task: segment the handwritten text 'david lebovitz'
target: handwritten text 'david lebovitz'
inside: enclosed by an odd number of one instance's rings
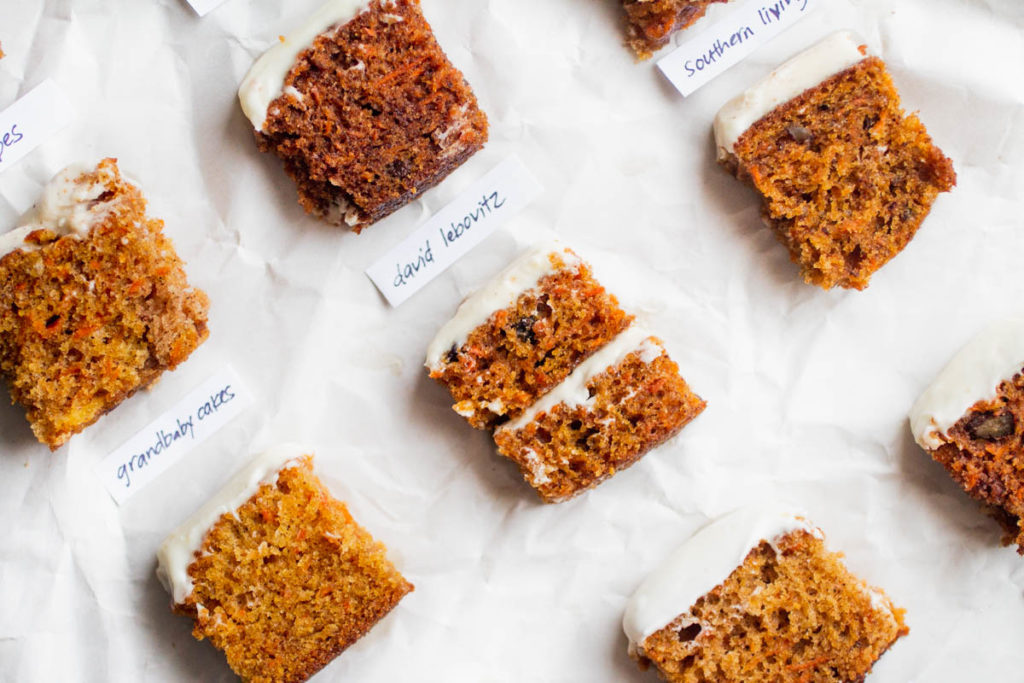
[[[446,249],[451,247],[462,238],[479,223],[485,220],[505,205],[506,201],[498,190],[485,194],[469,212],[458,221],[452,221],[446,226],[437,226],[441,246]],[[395,267],[396,273],[393,284],[395,288],[404,286],[435,262],[431,239],[429,236],[419,249],[417,257],[414,261],[396,262]]]
[[[423,223],[411,234],[375,261],[365,272],[391,306],[399,306],[496,231],[507,221],[521,211],[541,193],[540,185],[520,159],[514,155],[507,158],[482,177],[463,190],[451,201]]]
[[[168,414],[166,427],[156,428],[152,435],[152,442],[145,449],[134,452],[117,468],[117,478],[127,487],[132,486],[132,475],[150,465],[156,457],[177,445],[179,441],[196,441],[196,429],[202,426],[202,422],[217,414],[221,409],[237,397],[233,387],[229,384],[211,394],[195,409],[187,414],[174,416]]]

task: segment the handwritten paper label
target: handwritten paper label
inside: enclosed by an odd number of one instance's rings
[[[229,366],[206,381],[99,463],[96,472],[116,502],[121,504],[156,478],[195,447],[217,432],[252,403],[234,371]]]
[[[507,159],[470,187],[367,270],[367,274],[392,306],[398,306],[450,266],[536,198],[542,192],[539,183],[519,159],[514,156]]]
[[[217,7],[225,2],[225,0],[187,0],[189,4],[200,17],[204,16]]]
[[[0,113],[0,172],[4,171],[48,139],[70,124],[75,116],[70,101],[54,82],[47,79]]]
[[[721,19],[685,42],[657,63],[658,67],[684,96],[689,95],[737,63],[817,7],[821,0],[752,0],[740,3]]]

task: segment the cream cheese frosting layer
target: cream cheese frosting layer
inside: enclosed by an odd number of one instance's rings
[[[520,257],[476,292],[464,300],[453,317],[442,327],[428,347],[425,365],[430,370],[439,370],[442,366],[443,357],[452,347],[461,348],[472,331],[487,321],[493,313],[511,306],[521,294],[537,286],[542,278],[561,269],[578,267],[583,261],[564,246],[555,241],[533,249]],[[564,265],[553,265],[551,254],[557,254]]]
[[[243,80],[238,92],[241,108],[256,130],[262,130],[270,104],[285,92],[285,79],[301,53],[312,45],[317,37],[334,26],[345,24],[369,8],[370,0],[328,0],[301,25],[264,53],[253,65]]]
[[[794,531],[807,531],[822,539],[824,535],[799,513],[776,506],[751,506],[735,511],[704,527],[675,551],[662,566],[647,578],[627,603],[623,619],[623,628],[629,640],[631,653],[647,638],[671,623],[680,615],[685,613],[703,596],[725,581],[732,572],[743,563],[748,553],[765,541],[772,543]]]
[[[862,41],[852,32],[845,31],[835,33],[787,61],[766,77],[722,107],[714,120],[714,133],[720,159],[728,158],[733,152],[735,144],[741,135],[755,123],[777,107],[866,58],[861,49]]]
[[[59,237],[70,236],[80,239],[85,238],[92,228],[104,220],[120,200],[116,199],[104,202],[98,200],[106,190],[105,181],[112,180],[107,170],[99,169],[100,177],[94,183],[81,180],[82,175],[96,171],[96,166],[78,163],[67,167],[54,176],[44,189],[40,199],[24,218],[20,226],[0,236],[0,257],[19,249],[34,250],[40,247],[25,241],[29,234],[38,230],[50,230]]]
[[[571,408],[592,402],[587,385],[596,376],[619,364],[631,353],[639,351],[643,362],[650,363],[663,352],[663,348],[647,330],[640,326],[635,325],[628,328],[578,366],[557,386],[539,399],[517,418],[499,427],[497,431],[515,431],[523,428],[540,415],[563,403]]]
[[[257,456],[231,479],[223,488],[165,539],[158,551],[157,576],[172,596],[175,604],[182,604],[192,591],[193,584],[187,570],[200,550],[206,534],[224,514],[234,514],[237,509],[255,495],[263,484],[275,484],[280,472],[297,463],[298,459],[312,452],[296,444],[285,444],[273,448]]]
[[[977,401],[995,399],[999,385],[1024,369],[1024,318],[1014,318],[998,322],[985,329],[960,350],[919,398],[910,411],[910,422],[915,441],[925,449],[934,450],[944,444],[949,431]]]

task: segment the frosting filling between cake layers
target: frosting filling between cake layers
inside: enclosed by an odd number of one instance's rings
[[[472,331],[486,322],[496,312],[511,306],[521,294],[537,286],[542,278],[561,269],[578,267],[581,261],[577,256],[558,243],[551,243],[532,250],[519,258],[480,289],[462,302],[455,314],[440,330],[428,347],[425,366],[431,370],[441,369],[444,356],[453,348],[461,348]],[[552,263],[551,254],[557,254],[564,265],[557,266]]]
[[[1024,369],[1024,318],[1015,318],[994,323],[978,335],[959,351],[915,403],[910,412],[910,422],[915,441],[925,449],[934,450],[943,445],[947,433],[966,413],[978,401],[995,399],[999,385]]]
[[[344,25],[369,8],[370,0],[328,0],[301,25],[286,36],[257,59],[243,80],[238,92],[241,108],[256,130],[262,130],[271,103],[285,92],[285,82],[299,55],[313,44],[317,37],[335,25]]]
[[[538,400],[517,418],[499,427],[497,431],[520,430],[540,415],[563,403],[570,407],[586,405],[591,399],[587,385],[596,376],[619,364],[631,353],[639,351],[643,362],[648,363],[653,362],[664,351],[644,327],[634,325],[628,328],[574,369],[572,373],[553,389]]]
[[[649,636],[671,623],[681,614],[685,613],[702,597],[724,582],[744,561],[747,555],[765,541],[771,543],[795,531],[806,531],[822,539],[823,533],[800,515],[777,507],[753,506],[735,511],[704,527],[675,551],[662,566],[645,580],[627,603],[623,619],[623,628],[629,640],[630,651],[634,652]]]
[[[852,32],[844,31],[835,33],[787,61],[766,77],[740,95],[726,103],[717,114],[714,123],[714,132],[719,159],[726,159],[732,154],[736,143],[745,131],[775,108],[863,60],[862,41]]]
[[[167,537],[158,550],[158,560],[157,575],[161,582],[172,595],[175,604],[182,604],[192,591],[193,585],[188,569],[202,545],[206,534],[224,514],[232,514],[258,492],[262,484],[274,484],[281,472],[312,451],[293,444],[285,444],[273,448],[257,456],[204,505]]]
[[[98,201],[107,188],[103,181],[113,178],[101,176],[99,182],[82,182],[81,175],[94,172],[96,167],[83,164],[73,164],[60,171],[46,186],[39,201],[27,215],[22,225],[0,236],[0,257],[19,249],[32,250],[39,249],[38,245],[25,241],[30,234],[39,230],[49,230],[59,237],[70,236],[80,239],[85,238],[93,227],[103,221],[120,200],[116,199],[105,202]],[[106,173],[101,169],[99,173]]]

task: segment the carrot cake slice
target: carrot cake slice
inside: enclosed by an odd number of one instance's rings
[[[466,80],[443,53],[420,9],[419,0],[329,0],[306,22],[259,58],[243,81],[239,93],[242,109],[253,125],[259,150],[277,155],[298,188],[299,201],[306,211],[333,223],[349,226],[357,232],[395,211],[441,181],[483,146],[487,139],[487,120]]]
[[[335,500],[313,472],[312,456],[297,446],[281,446],[258,456],[192,517],[167,538],[159,549],[157,575],[173,597],[173,611],[194,620],[193,634],[198,640],[207,639],[225,654],[230,668],[245,681],[285,683],[303,681],[319,671],[385,617],[412,588],[386,557],[386,548],[355,522],[343,503]]]
[[[832,35],[789,61],[759,83],[724,106],[716,117],[714,128],[720,163],[762,194],[762,217],[789,251],[806,282],[828,289],[834,287],[865,289],[872,274],[899,253],[910,242],[940,193],[949,191],[957,182],[952,163],[934,144],[916,114],[907,115],[901,108],[899,96],[881,58],[868,55],[860,40],[847,31]]]
[[[562,382],[517,418],[499,427],[493,434],[498,452],[518,465],[525,479],[546,503],[562,502],[598,484],[634,463],[646,453],[675,435],[705,408],[705,402],[692,392],[658,339],[640,327],[634,325],[622,333],[579,366]]]
[[[1024,319],[1009,319],[994,324],[978,335],[957,354],[915,403],[910,414],[911,426],[916,442],[945,468],[956,482],[970,495],[986,505],[1005,530],[1004,543],[1016,543],[1019,554],[1024,554]]]
[[[569,375],[572,370],[628,326],[633,319],[620,308],[616,299],[594,278],[590,267],[571,250],[557,243],[537,247],[521,257],[461,304],[453,319],[440,330],[428,348],[426,364],[431,376],[447,388],[455,401],[453,409],[477,428],[491,428],[517,416]]]
[[[634,52],[637,58],[643,60],[649,59],[656,51],[666,46],[673,34],[689,27],[704,15],[710,5],[717,2],[726,2],[730,0],[622,0],[627,22],[627,42]]]
[[[163,231],[163,221],[146,215],[146,201],[138,188],[122,179],[114,159],[105,159],[96,166],[72,165],[54,177],[21,227],[0,236],[0,373],[8,384],[13,400],[24,407],[35,437],[54,450],[132,395],[184,361],[207,337],[208,297],[188,284],[183,265]]]
[[[653,663],[663,678],[673,683],[747,683],[754,681],[851,683],[863,681],[879,658],[907,631],[902,611],[881,591],[866,584],[846,570],[838,554],[827,551],[822,532],[801,516],[770,508],[743,508],[705,527],[672,554],[664,565],[643,583],[626,606],[623,625],[629,640],[629,654],[645,668]]]

